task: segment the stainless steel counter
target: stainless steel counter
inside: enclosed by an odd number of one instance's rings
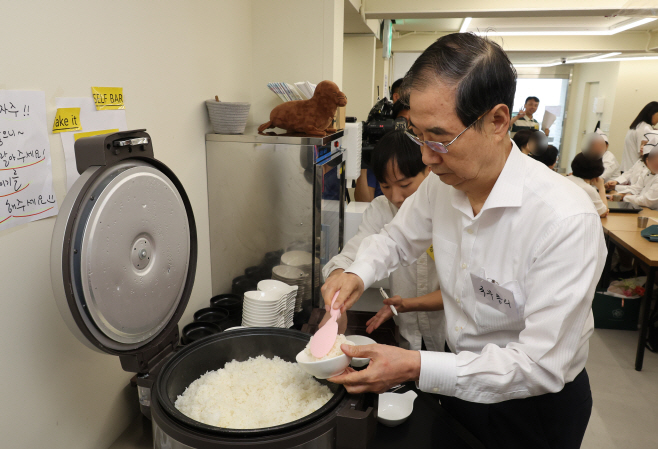
[[[241,142],[250,143],[273,144],[306,145],[326,145],[336,139],[342,137],[344,133],[342,130],[330,135],[323,137],[314,137],[303,134],[279,134],[275,135],[259,134],[256,127],[252,128],[247,128],[243,134],[236,135],[222,134],[206,134],[206,141],[225,142]]]

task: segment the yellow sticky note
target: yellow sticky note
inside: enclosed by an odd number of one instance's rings
[[[125,109],[123,93],[123,88],[119,87],[92,87],[92,94],[97,110],[110,110]]]
[[[431,260],[435,260],[434,257],[433,245],[431,245],[426,251],[428,255],[433,259]]]
[[[53,126],[53,133],[57,133],[75,131],[83,130],[80,121],[80,107],[76,108],[58,108]]]
[[[120,130],[118,129],[109,129],[105,130],[93,131],[87,132],[75,133],[74,136],[74,141],[77,141],[79,138],[90,137],[98,135],[102,135],[117,132]]]

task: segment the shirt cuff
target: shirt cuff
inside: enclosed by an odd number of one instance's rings
[[[421,391],[448,396],[455,396],[457,378],[456,367],[456,355],[452,353],[425,351],[420,351],[421,359],[421,368],[418,386]]]
[[[632,202],[629,200],[633,199],[634,200],[636,196],[637,195],[627,195],[623,198],[623,202]]]
[[[346,270],[346,272],[355,274],[361,278],[364,284],[364,289],[368,289],[375,281],[375,270],[369,263],[356,261]]]

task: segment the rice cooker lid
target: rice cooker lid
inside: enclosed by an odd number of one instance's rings
[[[150,136],[142,130],[93,137],[79,145],[83,138],[76,142],[76,154],[80,171],[80,159],[105,162],[105,165],[90,165],[67,194],[57,219],[51,253],[51,277],[60,312],[75,335],[88,346],[101,351],[117,355],[143,350],[160,343],[157,337],[169,333],[177,324],[189,300],[196,267],[196,228],[189,199],[177,178],[165,165],[154,159]],[[81,158],[78,149],[83,149],[87,155]],[[96,152],[96,160],[88,155]]]

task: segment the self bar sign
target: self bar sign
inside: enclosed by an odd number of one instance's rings
[[[123,93],[123,88],[119,87],[92,87],[92,93],[95,105],[97,110],[112,110],[125,109]]]

